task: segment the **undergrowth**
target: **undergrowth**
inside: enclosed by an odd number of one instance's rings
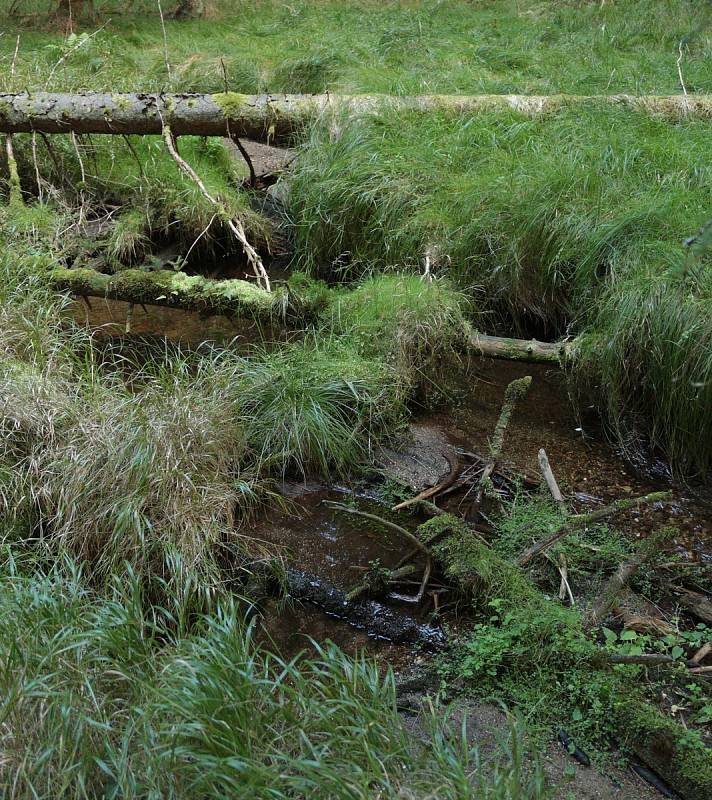
[[[675,692],[704,708],[705,689],[700,685],[695,695],[684,660],[686,651],[695,652],[706,637],[704,629],[656,637],[625,630],[619,635],[607,627],[587,632],[582,625],[582,612],[601,589],[595,572],[612,573],[619,563],[612,560],[613,553],[626,554],[622,538],[601,526],[592,538],[600,543],[601,560],[576,578],[577,608],[565,607],[550,596],[551,582],[535,568],[525,572],[513,565],[513,556],[533,539],[547,534],[560,518],[560,511],[541,498],[531,503],[519,499],[499,521],[492,548],[475,537],[462,521],[447,514],[420,525],[419,533],[446,568],[446,575],[460,587],[476,621],[472,629],[462,636],[457,646],[440,662],[446,690],[500,699],[525,712],[529,726],[548,738],[554,725],[599,759],[614,745],[636,751],[655,739],[656,731],[665,730],[667,739],[659,752],[673,752],[673,761],[666,766],[680,786],[688,786],[690,796],[701,797],[712,787],[712,761],[700,728],[682,726],[662,713],[660,700]],[[605,652],[629,655],[652,651],[670,654],[681,663],[665,667],[664,673],[636,665],[605,665]],[[582,543],[571,537],[559,546],[575,568],[585,568],[578,555]],[[584,594],[587,580],[589,595]]]
[[[16,798],[182,798],[205,797],[276,798],[302,796],[325,798],[432,796],[447,798],[519,798],[533,800],[547,796],[540,771],[523,767],[521,731],[513,731],[509,754],[502,748],[481,767],[476,752],[468,746],[466,734],[451,736],[437,707],[421,714],[422,740],[414,740],[397,714],[393,674],[380,675],[377,665],[362,657],[352,659],[330,644],[319,648],[313,658],[286,662],[258,647],[233,604],[221,604],[210,617],[196,616],[177,592],[168,592],[165,606],[147,608],[140,581],[130,574],[111,583],[103,597],[86,589],[83,574],[73,561],[59,562],[47,574],[14,562],[11,551],[4,549],[0,598],[0,645],[3,653],[0,674],[3,760],[0,769],[2,794]]]
[[[709,62],[708,7],[690,0],[635,0],[624,5],[510,0],[474,4],[437,0],[414,0],[406,3],[363,0],[351,3],[265,0],[255,2],[211,2],[211,12],[205,20],[166,20],[166,28],[173,87],[208,92],[224,90],[223,58],[231,90],[242,92],[273,91],[335,91],[404,94],[447,93],[456,94],[499,93],[548,94],[561,93],[677,93],[680,89],[675,62],[682,42],[684,78],[688,92],[709,92],[712,85]],[[171,88],[164,60],[162,30],[155,3],[138,0],[129,7],[115,0],[96,0],[97,20],[75,20],[77,38],[111,19],[106,28],[83,45],[49,77],[54,64],[72,46],[46,23],[49,0],[13,1],[22,38],[14,82],[21,87],[37,84],[52,90],[82,86],[111,91],[158,91]],[[16,38],[9,34],[0,44],[0,53],[10,65]],[[167,14],[175,4],[168,1],[162,6]],[[3,69],[6,86],[13,76]]]
[[[57,256],[47,232],[62,221],[43,207],[9,212],[0,264],[3,273],[0,344],[0,431],[0,504],[22,540],[54,558],[66,553],[91,563],[93,581],[106,584],[128,562],[136,575],[149,583],[159,578],[194,594],[201,608],[239,576],[241,566],[260,553],[238,533],[239,524],[259,503],[272,498],[271,481],[288,474],[348,475],[370,461],[372,448],[380,438],[391,434],[404,414],[404,390],[388,366],[367,358],[339,340],[303,341],[245,355],[207,346],[197,351],[151,348],[127,356],[96,345],[93,334],[72,322],[63,307],[66,301],[49,293],[41,277]]]

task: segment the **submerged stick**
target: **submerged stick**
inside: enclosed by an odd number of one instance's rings
[[[558,505],[563,515],[568,514],[564,498],[559,488],[558,483],[551,467],[545,450],[541,448],[538,454],[538,460],[542,474],[552,495],[553,498]]]
[[[322,504],[326,507],[336,510],[360,516],[375,522],[396,532],[409,541],[429,558],[431,554],[429,550],[424,543],[420,541],[417,537],[405,528],[397,524],[376,515],[353,508],[344,504],[333,501],[323,500]]]
[[[446,453],[444,455],[448,462],[450,469],[449,475],[446,479],[432,487],[424,490],[414,497],[400,503],[392,507],[391,511],[397,511],[428,499],[439,493],[444,491],[453,485],[462,472],[462,466],[460,461],[452,458]]]
[[[524,568],[535,556],[548,549],[562,538],[576,530],[599,521],[614,514],[645,504],[669,500],[673,494],[667,490],[666,492],[655,492],[641,497],[619,500],[605,507],[586,514],[569,517],[565,522],[546,538],[539,541],[523,552],[517,559],[517,565]]]

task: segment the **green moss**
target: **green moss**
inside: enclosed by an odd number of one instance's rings
[[[458,585],[472,593],[481,606],[496,597],[513,606],[525,604],[539,604],[541,596],[521,570],[514,566],[481,540],[476,532],[461,519],[448,513],[431,519],[417,528],[417,534],[430,548],[435,556],[445,567],[446,575]]]
[[[150,272],[138,269],[126,269],[112,276],[99,273],[91,269],[77,269],[55,268],[50,271],[49,280],[55,287],[68,290],[81,295],[114,297],[137,303],[156,303],[209,311],[213,313],[248,314],[263,317],[271,316],[274,304],[278,304],[281,297],[278,293],[269,293],[246,281],[236,279],[221,281],[215,281],[199,276],[189,276],[185,273],[162,270]]]
[[[704,744],[698,732],[685,727],[669,718],[637,696],[621,699],[616,710],[623,743],[653,767],[657,765],[673,788],[688,800],[708,800],[712,795],[712,750]]]
[[[220,107],[227,118],[244,115],[245,109],[250,107],[249,102],[250,98],[249,95],[233,92],[223,92],[210,95],[211,99]]]

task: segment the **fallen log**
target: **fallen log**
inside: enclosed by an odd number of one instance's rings
[[[546,363],[560,365],[570,358],[576,345],[575,341],[553,343],[530,340],[491,336],[472,331],[467,338],[467,346],[476,351],[483,357],[537,363]]]
[[[612,106],[659,115],[675,120],[683,118],[712,119],[712,96],[703,94],[662,96],[604,95],[597,96],[561,95],[540,96],[530,95],[431,95],[404,97],[381,95],[295,95],[281,94],[247,95],[232,92],[212,94],[172,93],[118,93],[96,92],[76,93],[21,92],[0,94],[0,132],[17,133],[37,131],[52,134],[73,132],[80,133],[161,135],[164,119],[175,135],[234,136],[277,141],[288,139],[314,119],[331,109],[357,113],[376,113],[385,105],[394,109],[467,115],[509,110],[535,115],[572,107]]]
[[[50,285],[57,290],[68,291],[79,296],[105,298],[147,305],[154,305],[198,311],[209,314],[236,315],[255,318],[269,318],[284,296],[278,292],[269,293],[249,282],[237,279],[217,281],[170,270],[154,270],[128,269],[109,275],[90,269],[79,268],[73,269],[58,267],[48,271]]]
[[[446,638],[442,630],[436,626],[420,623],[409,616],[398,613],[389,607],[375,601],[367,600],[349,601],[347,593],[313,575],[291,568],[286,571],[286,581],[289,595],[295,599],[313,604],[329,614],[344,620],[349,624],[365,631],[368,635],[396,643],[417,643],[430,650],[438,650],[445,646]]]

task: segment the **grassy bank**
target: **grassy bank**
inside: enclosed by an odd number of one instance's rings
[[[257,647],[233,605],[222,605],[209,617],[195,617],[179,593],[170,593],[168,606],[149,609],[137,578],[117,579],[102,597],[87,590],[80,569],[68,561],[42,574],[3,553],[0,636],[4,655],[0,679],[3,759],[0,782],[4,795],[19,798],[94,798],[292,797],[345,798],[432,796],[447,798],[545,798],[542,775],[523,766],[520,740],[515,732],[509,755],[502,749],[482,769],[464,739],[446,735],[446,724],[436,711],[423,713],[420,742],[410,737],[396,711],[394,683],[367,660],[349,658],[334,647],[321,648],[312,660],[284,662]]]
[[[347,122],[336,140],[319,130],[305,150],[290,183],[290,206],[296,234],[298,264],[320,275],[355,279],[374,269],[420,268],[425,254],[469,295],[483,328],[548,338],[584,334],[584,342],[574,366],[574,378],[595,396],[623,435],[631,419],[643,425],[655,445],[663,446],[679,467],[706,470],[712,457],[708,410],[712,404],[709,253],[701,243],[683,246],[709,219],[712,196],[707,166],[708,124],[689,121],[673,125],[663,120],[611,109],[589,108],[533,119],[517,114],[481,115],[457,120],[384,111],[380,116]]]

